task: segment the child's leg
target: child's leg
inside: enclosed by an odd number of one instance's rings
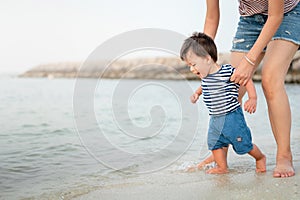
[[[256,172],[266,172],[266,158],[264,154],[262,154],[262,153],[259,149],[254,143],[253,145],[253,149],[249,152],[247,153],[256,159]]]
[[[227,151],[226,151],[222,148],[214,150],[212,150],[212,151],[214,159],[217,164],[214,168],[207,170],[206,172],[210,174],[221,174],[228,173],[227,166],[227,161],[226,154],[227,156]]]
[[[204,166],[213,162],[215,162],[215,160],[213,154],[212,154],[204,160],[199,163],[198,163],[197,167],[199,170],[204,168],[202,167],[206,167]],[[223,147],[223,149],[225,152],[225,157],[227,158],[228,147]]]

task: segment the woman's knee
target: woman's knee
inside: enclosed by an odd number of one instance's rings
[[[271,97],[273,92],[272,87],[272,81],[270,76],[264,75],[266,76],[262,75],[261,80],[262,88],[264,93],[267,99],[270,95]]]
[[[283,80],[280,78],[275,78],[277,77],[271,74],[272,73],[268,74],[264,73],[263,72],[261,82],[264,93],[266,98],[268,99],[272,99],[282,90],[284,90],[284,80]]]

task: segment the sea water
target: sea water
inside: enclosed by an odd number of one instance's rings
[[[206,132],[209,118],[207,110],[201,99],[194,105],[189,102],[189,96],[199,87],[200,81],[133,80],[57,79],[51,80],[45,79],[0,78],[0,120],[1,124],[0,139],[0,199],[68,199],[94,190],[108,183],[118,183],[133,176],[137,177],[153,173],[164,173],[171,177],[173,172],[183,170],[208,155],[206,140]],[[253,141],[273,159],[275,156],[274,141],[268,119],[268,112],[260,83],[256,83],[258,102],[257,112],[253,115],[245,114],[248,124],[252,131]],[[295,159],[299,159],[298,146],[300,127],[300,85],[286,85],[292,110],[292,147],[296,153]],[[248,166],[234,160],[229,160],[230,166],[242,172],[249,170]],[[274,164],[274,159],[269,164]],[[251,170],[256,168],[252,165]]]

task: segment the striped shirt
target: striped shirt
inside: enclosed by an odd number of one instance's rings
[[[245,16],[250,16],[255,14],[259,14],[268,15],[268,0],[239,0],[239,11],[240,15]],[[299,0],[284,0],[284,13],[286,13],[292,10],[299,2]]]
[[[209,115],[223,115],[235,110],[240,105],[238,101],[238,95],[239,85],[234,83],[229,80],[234,70],[232,66],[228,64],[221,66],[220,70],[216,73],[210,74],[206,77],[202,79],[202,84],[201,82],[202,88],[203,100],[207,107],[209,111]]]

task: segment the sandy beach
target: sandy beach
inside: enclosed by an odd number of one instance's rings
[[[299,135],[295,134],[292,137],[292,145],[296,175],[288,178],[273,178],[272,173],[275,166],[276,146],[271,135],[267,136],[258,136],[254,142],[259,145],[267,157],[267,173],[255,173],[255,161],[248,155],[238,155],[233,152],[232,148],[229,149],[228,158],[229,174],[217,175],[206,174],[204,169],[193,172],[186,172],[187,166],[197,162],[195,153],[189,154],[184,156],[170,166],[162,170],[153,173],[143,174],[127,174],[121,173],[119,179],[107,180],[98,187],[93,190],[81,195],[74,195],[69,199],[76,200],[92,200],[96,199],[107,200],[120,200],[118,199],[133,200],[143,199],[150,200],[154,199],[161,200],[177,200],[188,199],[192,200],[213,199],[237,199],[250,200],[257,199],[296,200],[300,199],[300,149],[299,145],[300,139]],[[296,128],[295,133],[300,129]]]
[[[177,200],[186,199],[246,199],[295,199],[295,200],[300,198],[300,175],[298,174],[293,177],[281,179],[272,177],[272,166],[268,165],[268,172],[263,174],[257,174],[251,169],[243,170],[244,167],[232,169],[229,174],[221,175],[209,175],[202,171],[191,173],[160,173],[144,175],[133,178],[126,178],[121,182],[108,184],[100,187],[93,192],[73,198],[75,200],[88,200],[99,199],[103,200],[134,199],[145,199],[149,200],[156,199],[179,199]],[[297,172],[300,172],[299,161],[295,163]]]

